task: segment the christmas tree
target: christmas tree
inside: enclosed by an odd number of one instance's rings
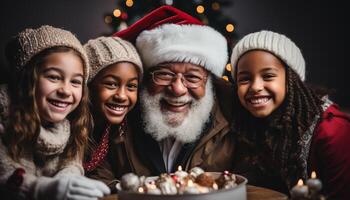
[[[232,47],[234,43],[238,37],[234,30],[235,26],[235,22],[227,16],[224,16],[222,9],[224,7],[226,8],[232,6],[233,3],[232,0],[117,0],[116,7],[111,14],[105,15],[105,22],[111,26],[114,32],[122,30],[126,28],[145,15],[151,11],[163,5],[170,5],[183,11],[200,20],[207,25],[212,27],[221,33],[225,36],[228,42],[229,47]],[[224,79],[232,81],[230,74],[231,68],[232,68],[230,64],[226,65],[226,70],[223,77]]]

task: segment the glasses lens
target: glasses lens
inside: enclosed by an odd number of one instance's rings
[[[168,71],[163,71],[159,70],[161,71],[156,71],[152,72],[153,80],[156,84],[166,86],[171,84],[174,80],[176,76],[176,74],[172,72]],[[202,74],[196,73],[186,73],[188,74],[183,74],[181,79],[184,85],[188,88],[196,88],[203,84],[203,82],[205,78]]]

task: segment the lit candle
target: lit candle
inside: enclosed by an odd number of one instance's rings
[[[306,182],[306,184],[309,188],[310,192],[312,196],[317,195],[317,194],[322,188],[322,184],[320,180],[316,178],[316,172],[313,171],[311,174],[311,179],[308,179]]]
[[[307,197],[308,193],[308,187],[303,183],[302,179],[299,179],[298,183],[291,189],[290,193],[293,200],[302,199],[306,197]]]
[[[188,173],[184,171],[183,171],[181,166],[178,166],[178,169],[175,173],[176,177],[177,176],[179,180],[177,181],[182,181],[182,179],[188,176]]]

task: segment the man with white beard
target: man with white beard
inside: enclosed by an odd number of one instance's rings
[[[115,170],[113,174],[122,174],[128,172],[133,172],[139,175],[158,175],[165,172],[169,173],[178,170],[178,166],[182,166],[182,170],[188,170],[197,165],[207,171],[222,171],[232,169],[234,148],[234,136],[230,126],[232,111],[232,91],[231,84],[221,78],[228,60],[227,41],[220,33],[187,14],[170,6],[163,6],[153,11],[126,29],[114,35],[135,43],[143,61],[145,74],[140,92],[139,105],[128,116],[128,127],[125,134],[116,138],[111,146],[114,150],[114,154],[109,156],[111,165],[101,167],[99,180],[108,179],[108,170]]]
[[[223,109],[228,109],[227,104],[219,106],[220,95],[227,95],[228,99],[231,92],[230,87],[221,77],[227,62],[227,41],[220,33],[210,27],[204,25],[196,19],[170,6],[165,6],[153,12],[136,23],[139,30],[142,25],[155,23],[148,23],[157,17],[157,26],[150,28],[143,27],[143,31],[136,37],[136,46],[144,63],[146,74],[140,94],[140,110],[141,118],[135,121],[141,121],[142,126],[138,126],[138,130],[133,128],[135,140],[135,147],[139,156],[143,158],[143,162],[156,175],[163,172],[175,172],[180,164],[185,171],[194,166],[202,166],[205,170],[216,171],[229,170],[233,162],[233,133],[230,133],[229,122],[223,115]],[[176,13],[177,18],[181,13],[181,20],[165,20],[158,20],[164,10]],[[121,33],[117,36],[132,32],[133,26]],[[189,23],[183,24],[186,19]],[[177,21],[182,23],[177,25]]]

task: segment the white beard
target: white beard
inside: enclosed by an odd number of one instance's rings
[[[143,89],[140,94],[140,101],[142,108],[142,116],[144,124],[145,132],[151,135],[156,141],[160,141],[165,138],[172,137],[181,142],[188,143],[195,141],[199,136],[201,134],[205,124],[207,122],[214,103],[214,92],[211,78],[208,78],[206,86],[205,96],[198,100],[189,95],[181,97],[170,97],[162,93],[154,95],[155,96],[150,95],[147,89]],[[186,102],[190,102],[190,108],[186,116],[182,113],[170,112],[172,111],[162,112],[160,103],[162,99],[165,99],[173,101]]]

